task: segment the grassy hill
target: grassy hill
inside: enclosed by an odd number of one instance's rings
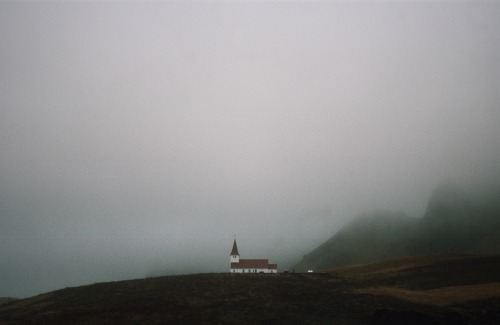
[[[500,256],[468,256],[446,255],[442,256],[395,259],[373,264],[334,269],[324,273],[263,275],[239,274],[205,274],[162,277],[96,284],[60,290],[37,296],[0,305],[0,324],[133,324],[141,323],[156,324],[324,324],[448,324],[484,324],[500,322]]]
[[[414,236],[415,226],[418,219],[409,217],[404,214],[385,211],[377,211],[373,213],[361,216],[354,221],[343,228],[322,245],[304,257],[302,261],[294,267],[296,270],[305,271],[310,269],[317,270],[322,270],[340,266],[374,262],[380,260],[408,255],[408,241]]]
[[[409,217],[402,213],[396,213],[388,211],[379,211],[359,217],[339,231],[323,244],[304,257],[301,262],[295,265],[294,269],[304,271],[310,269],[319,270],[330,269],[334,267],[373,262],[386,259],[408,256],[467,253],[472,254],[500,254],[500,190],[496,188],[483,189],[473,193],[469,193],[451,184],[444,184],[435,189],[429,201],[426,212],[422,218],[415,218]]]

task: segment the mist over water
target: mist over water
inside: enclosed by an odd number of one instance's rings
[[[432,190],[446,179],[466,188],[500,180],[500,4],[488,1],[462,2],[309,2],[206,2],[192,3],[170,2],[0,2],[0,296],[24,297],[68,286],[165,274],[226,271],[234,234],[243,258],[269,258],[283,269],[295,263],[356,216],[375,209],[389,209],[417,217],[423,216]]]

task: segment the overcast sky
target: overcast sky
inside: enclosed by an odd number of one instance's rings
[[[324,241],[353,217],[374,209],[398,210],[419,218],[424,213],[431,190],[445,179],[470,180],[498,175],[500,163],[500,3],[495,1],[447,1],[223,2],[63,2],[55,1],[25,2],[1,1],[0,10],[0,296],[24,297],[68,286],[162,274],[227,271],[233,238],[236,234],[241,258],[269,258],[284,269]]]

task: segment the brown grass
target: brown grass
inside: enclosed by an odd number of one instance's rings
[[[36,307],[47,306],[53,304],[53,302],[49,299],[53,298],[51,293],[46,293],[48,294],[43,294],[26,299],[18,300],[17,300],[15,304],[13,304],[2,306],[5,310],[11,309],[15,309],[20,307],[25,308],[29,306],[30,307]]]
[[[380,287],[353,289],[353,293],[389,296],[402,300],[414,303],[438,306],[441,307],[465,302],[469,301],[478,300],[495,297],[500,297],[500,283],[493,283],[473,285],[454,286],[441,288],[437,289],[417,291],[418,290],[410,290],[398,287]]]
[[[434,256],[411,256],[383,261],[374,263],[341,267],[331,270],[333,272],[343,276],[352,276],[377,274],[386,273],[397,272],[414,267],[428,265],[439,262],[468,258],[461,255],[436,255]],[[469,256],[473,258],[473,255]]]

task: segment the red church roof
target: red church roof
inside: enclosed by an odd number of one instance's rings
[[[266,269],[270,268],[270,264],[269,264],[267,259],[240,259],[239,263],[231,263],[231,268],[234,269]],[[274,264],[276,269],[278,267]]]

